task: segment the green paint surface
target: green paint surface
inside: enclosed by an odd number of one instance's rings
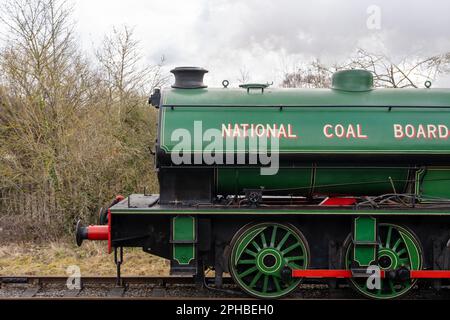
[[[256,168],[241,169],[237,168],[218,168],[217,183],[217,192],[223,194],[241,194],[244,188],[255,189],[263,188],[266,190],[277,189],[281,188],[288,189],[298,189],[297,191],[302,194],[306,194],[310,192],[311,188],[313,171],[311,168],[297,169],[280,169],[276,175],[260,175],[260,169]],[[289,194],[289,191],[284,192]]]
[[[194,217],[186,216],[178,216],[173,218],[173,240],[176,241],[194,241],[195,239],[195,219]]]
[[[381,154],[386,153],[401,154],[408,153],[412,154],[425,153],[450,154],[450,139],[407,138],[397,139],[394,135],[394,124],[405,126],[410,124],[416,127],[420,125],[444,125],[450,128],[450,109],[395,108],[395,106],[450,106],[450,90],[439,89],[413,90],[378,89],[366,92],[348,92],[336,90],[320,89],[309,90],[303,89],[267,89],[262,93],[249,93],[244,89],[207,89],[179,90],[170,89],[164,92],[164,105],[162,109],[161,132],[161,148],[167,152],[171,151],[179,140],[172,139],[172,133],[177,129],[187,129],[194,137],[191,142],[191,147],[184,152],[201,152],[212,142],[206,141],[199,143],[201,138],[194,136],[194,121],[202,121],[202,131],[213,128],[222,131],[222,125],[235,124],[291,125],[293,133],[298,137],[293,139],[279,138],[280,153],[366,153]],[[367,139],[349,137],[339,138],[326,138],[323,127],[328,124],[334,126],[340,124],[347,128],[351,124],[356,131],[356,125],[360,126],[362,135]],[[224,142],[222,147],[214,149],[218,152],[243,152],[254,151],[247,144],[241,148],[227,147]],[[394,107],[390,112],[388,107]],[[281,110],[278,106],[286,107]]]
[[[268,195],[272,190],[278,194],[292,194],[301,195],[318,194],[341,195],[377,195],[394,192],[392,185],[393,182],[396,191],[401,192],[404,190],[408,176],[408,169],[402,168],[321,168],[319,167],[315,169],[309,168],[280,168],[276,175],[266,176],[260,174],[260,169],[256,168],[218,168],[216,192],[219,194],[242,194],[244,189],[258,189],[263,188]]]
[[[422,179],[420,183],[419,194],[421,197],[428,198],[432,198],[436,197],[450,199],[450,168],[435,168],[431,169],[429,168],[421,175]]]
[[[362,217],[357,217],[354,221],[354,240],[355,244],[354,249],[354,260],[359,263],[360,266],[368,266],[375,260],[376,254],[376,245],[374,244],[376,241],[376,219],[372,217],[364,217],[360,216]]]
[[[168,106],[269,106],[360,106],[366,105],[377,106],[449,106],[450,96],[450,89],[377,89],[366,92],[348,92],[336,90],[324,89],[273,89],[269,87],[265,89],[263,94],[260,90],[251,91],[249,95],[245,89],[219,88],[193,89],[167,89],[163,91],[163,105]]]
[[[172,219],[172,229],[173,253],[173,259],[178,261],[179,265],[188,264],[195,258],[195,241],[196,237],[195,232],[195,218],[190,216],[177,216]],[[187,242],[185,243],[176,243],[178,242]]]

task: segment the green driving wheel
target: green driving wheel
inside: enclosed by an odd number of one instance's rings
[[[299,230],[290,224],[272,223],[257,223],[245,226],[235,235],[231,243],[230,272],[234,280],[244,291],[253,296],[260,298],[279,298],[288,294],[296,288],[302,279],[299,279],[282,276],[282,270],[289,271],[286,267],[293,269],[306,269],[309,262],[309,250],[305,239]]]
[[[378,243],[377,258],[379,270],[396,270],[402,267],[412,270],[421,270],[423,260],[421,246],[415,235],[410,231],[397,225],[384,223],[386,224],[379,224],[378,233]],[[381,279],[379,288],[369,289],[367,285],[367,279],[363,278],[354,278],[349,280],[357,291],[367,297],[378,299],[388,299],[397,298],[407,293],[415,284],[417,280],[413,280],[409,279],[404,281],[388,279]],[[352,258],[353,246],[350,240],[348,242],[345,257],[346,267],[349,269],[352,263]]]

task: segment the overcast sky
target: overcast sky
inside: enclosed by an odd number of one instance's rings
[[[236,84],[241,69],[245,68],[250,73],[252,81],[274,82],[279,83],[284,72],[292,69],[301,62],[308,62],[315,56],[328,63],[345,59],[358,47],[373,51],[382,51],[395,60],[410,55],[426,56],[450,51],[450,0],[418,1],[383,0],[375,1],[353,0],[316,0],[312,1],[290,0],[91,0],[73,0],[75,7],[75,17],[84,49],[88,51],[100,42],[105,33],[110,32],[113,26],[126,24],[135,28],[135,35],[141,42],[146,60],[150,63],[156,63],[163,54],[166,59],[167,68],[184,65],[201,66],[209,70],[206,80],[211,85],[219,85],[222,79],[227,79]],[[380,9],[380,28],[367,28],[367,20],[373,18],[373,4]],[[441,84],[450,85],[450,81],[441,79]]]

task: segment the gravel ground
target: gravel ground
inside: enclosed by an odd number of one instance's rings
[[[243,293],[234,285],[224,285],[222,290],[202,288],[204,287],[189,284],[181,285],[172,285],[160,286],[153,284],[128,284],[122,297],[129,298],[135,297],[138,298],[233,298],[247,298],[248,296]],[[329,291],[324,286],[316,285],[302,285],[301,289],[298,290],[289,296],[289,298],[329,298]],[[81,298],[84,297],[111,297],[111,290],[115,288],[114,285],[89,284],[84,286],[76,296]],[[58,297],[73,296],[74,292],[70,292],[63,284],[45,284],[39,287],[39,291],[33,297]],[[27,284],[2,284],[0,291],[0,298],[15,297],[23,297],[27,289],[37,288]],[[348,293],[348,290],[343,290]]]

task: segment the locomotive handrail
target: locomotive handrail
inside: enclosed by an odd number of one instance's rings
[[[259,108],[263,107],[272,108],[280,108],[281,110],[284,108],[386,108],[390,110],[394,108],[400,108],[423,109],[445,109],[450,108],[450,105],[423,106],[399,105],[229,105],[223,104],[201,105],[194,105],[196,104],[188,105],[178,105],[168,104],[161,106],[166,108],[185,107],[204,107],[206,108],[211,107],[215,107],[248,108],[246,107],[255,108]]]

